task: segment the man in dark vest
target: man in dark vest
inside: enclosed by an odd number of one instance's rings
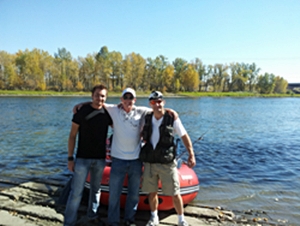
[[[158,210],[158,197],[157,193],[158,189],[158,179],[161,179],[163,193],[166,195],[172,196],[173,203],[178,216],[178,226],[189,226],[184,217],[182,198],[180,194],[180,188],[177,170],[176,153],[174,141],[174,135],[177,134],[182,140],[189,154],[188,163],[189,167],[194,167],[196,163],[191,140],[182,124],[180,118],[175,119],[164,110],[165,101],[161,92],[157,91],[153,91],[149,97],[149,103],[154,112],[145,116],[145,124],[142,133],[144,144],[140,153],[140,158],[144,163],[144,170],[142,186],[142,190],[149,193],[148,199],[151,211],[151,217],[146,226],[154,226],[159,225]]]

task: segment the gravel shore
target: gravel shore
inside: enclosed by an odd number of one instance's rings
[[[59,205],[57,201],[64,186],[63,182],[58,180],[34,181],[19,183],[1,179],[0,181],[1,185],[7,184],[0,189],[0,225],[22,225],[26,226],[35,225],[62,225],[63,221],[64,205]],[[187,205],[184,210],[185,212],[185,218],[191,226],[206,225],[215,226],[244,225],[273,225],[284,226],[289,224],[278,219],[272,219],[263,211],[260,212],[251,210],[244,212],[226,210],[220,207],[215,207],[195,205]],[[177,225],[177,216],[174,210],[168,211],[159,211],[160,225]],[[89,223],[85,215],[87,207],[84,197],[78,212],[78,225],[88,225],[92,226],[98,224]],[[136,215],[136,226],[145,226],[150,216],[150,211],[138,211]],[[100,217],[105,223],[107,220],[107,206],[101,206],[100,211]],[[123,213],[121,209],[121,217]]]

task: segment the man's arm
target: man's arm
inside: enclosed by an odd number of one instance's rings
[[[93,103],[91,101],[89,102],[84,102],[77,104],[74,106],[72,112],[73,110],[73,114],[76,114],[84,104],[85,105]],[[105,103],[103,104],[104,106],[107,110],[112,107],[117,105],[113,104],[109,104]]]
[[[188,162],[188,166],[191,168],[195,166],[196,164],[195,156],[194,153],[192,143],[188,134],[187,133],[181,137],[182,140],[189,154]]]
[[[88,102],[84,102],[77,104],[73,107],[73,114],[76,114],[80,108],[84,105],[90,104],[93,102],[90,101]]]
[[[73,157],[74,155],[74,153],[76,138],[79,128],[79,125],[73,122],[72,123],[71,130],[69,135],[68,146],[68,157]],[[69,161],[68,159],[68,169],[72,172],[74,172],[74,159],[73,161]]]
[[[174,110],[169,108],[165,108],[166,112],[168,112],[169,115],[175,119],[173,120],[177,120],[179,116],[178,117],[178,113]]]

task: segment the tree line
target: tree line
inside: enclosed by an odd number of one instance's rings
[[[109,90],[116,91],[120,91],[125,87],[131,87],[137,90],[145,91],[158,90],[175,93],[180,91],[191,92],[205,92],[209,91],[220,92],[229,92],[242,91],[257,92],[266,94],[271,93],[285,93],[288,83],[284,78],[270,73],[259,74],[260,68],[255,64],[237,63],[208,65],[204,65],[200,59],[196,58],[189,62],[181,58],[176,58],[171,64],[164,55],[160,55],[155,58],[144,58],[139,54],[133,52],[124,56],[120,52],[114,51],[110,52],[106,46],[103,46],[99,52],[75,59],[72,57],[71,53],[64,48],[59,48],[57,53],[52,56],[48,52],[38,49],[19,51],[14,54],[10,54],[4,51],[0,51],[0,89],[5,90],[35,90],[74,91],[90,91],[94,85],[101,83],[107,86]]]

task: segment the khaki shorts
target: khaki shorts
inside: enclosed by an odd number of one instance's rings
[[[142,185],[142,191],[145,192],[151,193],[152,192],[158,192],[158,184],[159,180],[161,181],[163,194],[169,196],[173,196],[179,194],[180,194],[180,187],[177,168],[177,164],[175,160],[173,161],[175,162],[167,164],[153,163],[152,164],[148,163],[144,163],[144,169]]]

